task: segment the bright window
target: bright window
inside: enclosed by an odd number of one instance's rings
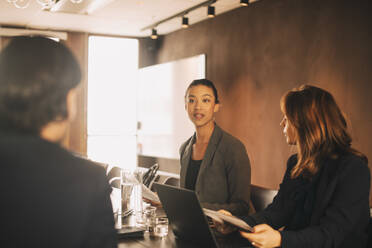
[[[136,130],[137,126],[137,82],[138,60],[138,41],[134,39],[117,38],[94,36],[90,36],[89,41],[88,64],[88,96],[87,119],[87,129],[88,133],[87,142],[87,152],[89,158],[101,162],[107,163],[112,166],[117,166],[128,169],[135,169],[137,162],[137,156],[136,152],[137,142]]]

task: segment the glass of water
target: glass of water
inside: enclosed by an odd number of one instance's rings
[[[168,219],[165,217],[158,217],[155,219],[154,236],[160,237],[164,237],[167,236],[168,232]]]
[[[146,230],[150,232],[154,232],[153,231],[155,225],[156,215],[156,207],[152,206],[148,206],[144,208],[143,213],[143,217],[144,223],[146,227]]]
[[[142,186],[141,188],[142,180],[142,176],[140,171],[128,171],[122,170],[121,174],[122,174],[121,192],[122,198],[121,196],[122,202],[122,207],[121,211],[123,215],[126,213],[131,213],[131,217],[135,217],[138,222],[142,221]],[[129,226],[136,225],[136,223],[129,222]]]

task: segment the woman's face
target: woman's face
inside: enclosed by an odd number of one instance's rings
[[[190,88],[187,93],[186,97],[185,108],[187,111],[189,118],[194,124],[196,127],[200,127],[210,123],[214,121],[214,114],[219,110],[219,104],[215,104],[215,98],[212,89],[206,86],[202,85],[197,85]]]
[[[295,129],[291,123],[288,120],[285,114],[280,124],[283,129],[284,137],[285,135],[287,144],[292,145],[296,145],[296,136]]]

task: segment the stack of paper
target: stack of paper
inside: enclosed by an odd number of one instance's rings
[[[246,231],[252,232],[253,230],[253,228],[245,222],[242,220],[234,216],[229,216],[216,211],[204,208],[203,207],[204,214],[217,222],[222,223],[226,222],[237,227]]]
[[[156,204],[161,204],[160,201],[160,200],[157,194],[153,192],[143,184],[142,185],[142,197]]]

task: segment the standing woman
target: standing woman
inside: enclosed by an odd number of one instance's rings
[[[365,248],[368,236],[367,227],[370,218],[369,207],[370,174],[367,158],[351,146],[351,138],[347,130],[347,125],[344,117],[331,94],[320,88],[306,85],[290,91],[282,97],[281,106],[284,117],[281,123],[286,140],[289,145],[297,145],[297,154],[290,157],[287,163],[287,169],[277,195],[271,204],[264,210],[251,216],[246,217],[245,221],[254,226],[254,233],[241,232],[242,236],[250,240],[255,247],[323,247],[342,248],[350,247]],[[284,226],[282,231],[276,230]]]
[[[180,180],[180,186],[187,189],[194,190],[197,194],[202,206],[213,210],[226,209],[235,214],[240,215],[249,212],[250,192],[250,162],[244,146],[239,140],[221,129],[214,121],[214,115],[218,111],[220,106],[217,91],[213,83],[206,79],[200,79],[192,82],[186,90],[185,101],[185,108],[191,121],[192,121],[195,127],[195,132],[180,148],[180,161],[181,165]]]

